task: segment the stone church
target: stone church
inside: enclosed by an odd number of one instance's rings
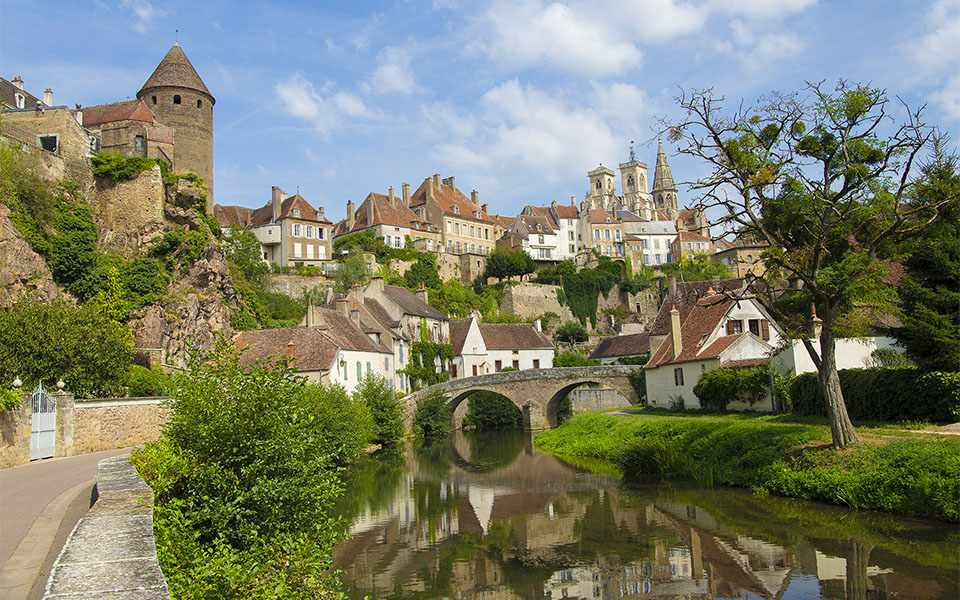
[[[136,99],[82,108],[82,126],[98,137],[101,151],[118,152],[128,157],[162,158],[173,171],[194,173],[205,180],[207,188],[206,201],[208,214],[213,214],[213,109],[215,100],[179,45],[175,43],[137,93]]]

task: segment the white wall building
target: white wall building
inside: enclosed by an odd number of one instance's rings
[[[510,367],[520,370],[548,368],[553,368],[554,347],[551,341],[538,330],[534,324],[509,324],[481,323],[475,314],[468,318],[451,321],[450,334],[455,356],[451,370],[451,378],[468,377],[499,372]]]

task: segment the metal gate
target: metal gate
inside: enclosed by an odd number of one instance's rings
[[[56,401],[42,386],[42,381],[33,392],[31,398],[32,417],[31,422],[30,460],[54,457],[55,448]]]

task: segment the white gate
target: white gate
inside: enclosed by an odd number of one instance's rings
[[[31,422],[30,460],[54,457],[55,449],[56,402],[42,386],[42,381],[33,392],[31,398],[32,417]]]

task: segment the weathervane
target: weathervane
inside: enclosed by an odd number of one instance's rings
[[[630,140],[630,158],[631,162],[635,160],[634,145],[634,140]]]

